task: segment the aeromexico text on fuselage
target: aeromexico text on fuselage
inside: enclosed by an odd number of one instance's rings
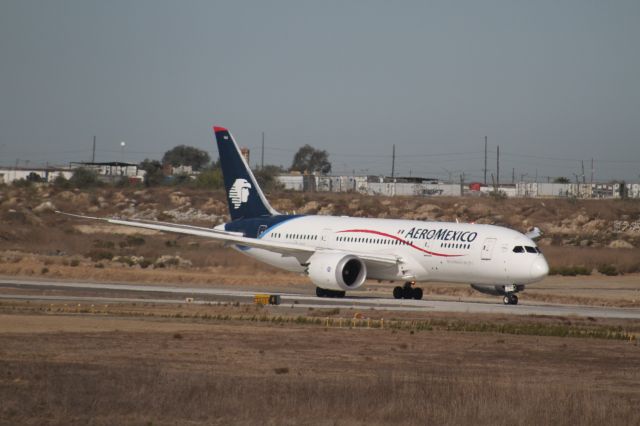
[[[477,232],[463,231],[456,231],[445,228],[422,228],[414,227],[406,231],[400,229],[397,234],[407,239],[437,240],[444,241],[453,241],[470,243],[476,240],[477,236]],[[274,226],[285,221],[304,216],[305,215],[277,215],[279,216],[243,219],[228,223],[224,226],[227,231],[243,232],[248,237],[257,238],[262,234],[269,230]],[[259,231],[260,227],[267,225],[267,229]]]
[[[405,232],[402,230],[400,234],[405,238],[431,240],[466,242],[471,243],[477,238],[477,232],[461,231],[455,231],[445,228],[441,228],[437,229],[433,228],[420,228],[414,227]]]

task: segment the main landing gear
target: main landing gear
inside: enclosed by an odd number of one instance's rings
[[[319,297],[338,298],[342,298],[345,296],[346,292],[344,291],[340,291],[325,289],[318,287],[316,287],[316,296]]]
[[[402,286],[396,286],[393,291],[393,295],[395,299],[412,299],[421,300],[423,296],[423,292],[422,288],[417,287],[413,287],[415,284],[415,282],[407,282]]]
[[[506,305],[517,305],[518,303],[518,298],[516,294],[512,293],[507,293],[503,298],[503,303]]]

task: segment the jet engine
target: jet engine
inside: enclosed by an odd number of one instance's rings
[[[367,272],[365,263],[358,256],[341,253],[315,253],[309,260],[309,265],[307,271],[312,282],[318,287],[329,290],[340,291],[352,290],[356,289],[362,285],[366,278]]]

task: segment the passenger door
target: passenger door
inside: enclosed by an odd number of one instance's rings
[[[492,258],[492,254],[493,250],[496,240],[496,238],[486,238],[483,243],[481,255],[481,259],[484,260],[489,260]]]

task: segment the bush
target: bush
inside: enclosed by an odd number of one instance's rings
[[[71,185],[80,189],[93,187],[98,186],[101,184],[96,173],[92,170],[85,168],[82,167],[75,169],[71,178],[69,181]]]
[[[549,274],[552,275],[572,276],[583,275],[591,275],[591,270],[584,266],[561,266],[559,267],[552,267]]]
[[[121,248],[130,247],[140,246],[145,244],[146,243],[145,239],[139,236],[127,236],[125,240],[120,242],[119,245]]]
[[[113,257],[113,253],[103,250],[92,250],[87,253],[86,257],[90,258],[92,261],[97,262],[101,260],[111,260]]]
[[[19,180],[14,180],[12,183],[13,186],[17,188],[24,188],[31,187],[33,183],[31,180],[23,179],[17,179]]]
[[[140,261],[139,264],[142,269],[146,269],[147,268],[153,264],[153,262],[147,259],[144,259]]]
[[[59,174],[53,181],[53,185],[58,188],[62,189],[66,189],[70,188],[71,185],[69,181],[61,174]]]
[[[598,266],[598,272],[604,275],[609,276],[615,276],[619,275],[619,273],[617,269],[614,265],[608,264],[603,264]]]
[[[112,249],[115,248],[115,244],[111,241],[105,241],[97,239],[93,241],[93,247],[98,248],[108,249]]]
[[[196,188],[209,189],[219,189],[223,188],[224,184],[221,169],[219,168],[214,168],[216,169],[206,170],[198,174],[193,184]]]

